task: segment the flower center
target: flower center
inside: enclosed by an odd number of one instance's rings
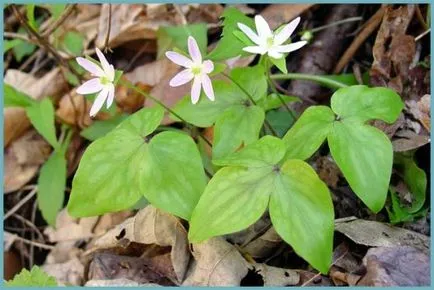
[[[101,78],[100,76],[100,81],[102,85],[106,85],[110,83],[110,81],[107,77],[103,76]]]
[[[274,37],[272,36],[270,37],[268,37],[266,41],[266,44],[268,48],[271,48],[274,44]]]
[[[196,66],[192,66],[191,69],[191,70],[194,75],[198,75],[202,73],[202,65],[194,65]]]

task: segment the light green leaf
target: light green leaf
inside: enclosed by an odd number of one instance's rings
[[[94,121],[91,125],[80,132],[80,135],[89,140],[93,141],[104,136],[111,131],[129,116],[125,114],[124,114],[113,117],[107,120],[98,121]]]
[[[219,159],[226,156],[241,147],[249,144],[255,141],[259,138],[259,134],[264,121],[265,115],[263,109],[257,106],[249,105],[250,106],[240,105],[233,106],[220,115],[215,124],[214,131],[213,159]]]
[[[149,144],[146,162],[140,164],[141,168],[141,177],[139,181],[139,186],[140,190],[149,202],[156,207],[180,217],[189,220],[192,212],[198,201],[206,185],[206,179],[200,154],[192,138],[186,134],[175,132],[162,132],[152,138]]]
[[[17,46],[23,43],[23,40],[19,39],[13,39],[11,40],[4,40],[4,53],[5,53],[16,46]]]
[[[191,101],[190,95],[185,96],[183,99],[174,106],[173,111],[189,123],[190,123],[198,127],[210,127],[223,112],[234,105],[238,106],[244,103],[247,97],[243,93],[236,85],[222,81],[218,80],[212,82],[215,95],[215,101],[211,101],[205,96],[203,92],[198,103],[193,105]],[[175,117],[171,116],[175,120],[179,120]]]
[[[7,107],[28,107],[33,105],[37,103],[36,101],[26,94],[17,90],[13,87],[7,84],[4,84],[4,106]]]
[[[139,186],[140,181],[143,177],[141,168],[149,161],[148,147],[145,142],[145,137],[152,133],[159,125],[164,115],[164,111],[159,107],[153,107],[143,109],[132,115],[120,124],[118,128],[112,131],[105,136],[93,142],[85,151],[73,180],[71,196],[67,206],[68,212],[75,217],[93,216],[126,209],[136,204],[143,194]]]
[[[70,53],[75,56],[78,56],[82,54],[84,38],[80,33],[72,31],[68,31],[64,36],[62,42],[62,47],[69,53]]]
[[[219,74],[224,71],[227,67],[227,65],[223,63],[219,63],[215,62],[214,65],[214,70],[208,75],[211,77]]]
[[[55,151],[43,166],[42,166],[38,180],[38,186],[37,199],[39,208],[45,221],[50,225],[54,227],[56,223],[56,218],[57,214],[63,206],[65,186],[66,186],[67,168],[66,160],[64,156],[64,152]]]
[[[301,116],[285,135],[283,139],[286,145],[288,150],[285,158],[298,159],[304,160],[310,157],[320,146],[322,144],[332,128],[335,116],[329,107],[323,106],[312,106],[305,110]]]
[[[380,211],[384,205],[387,195],[391,174],[393,158],[393,150],[391,142],[383,132],[374,127],[358,123],[334,122],[333,129],[328,136],[328,143],[333,157],[352,189],[371,210],[376,213]]]
[[[42,135],[52,147],[56,149],[59,148],[59,144],[57,140],[56,134],[54,114],[54,108],[52,103],[50,99],[47,97],[40,101],[33,104],[32,106],[26,107],[26,112],[32,124],[38,132],[38,133]]]
[[[66,5],[67,4],[50,4],[48,7],[52,15],[53,19],[53,20],[57,20],[61,15],[65,9]]]
[[[256,101],[261,99],[265,97],[268,89],[264,68],[258,65],[253,67],[234,68],[231,72],[231,76],[234,81],[240,86]],[[244,98],[248,98],[246,97],[244,92]]]
[[[246,146],[241,151],[230,154],[224,158],[218,159],[214,159],[213,162],[215,165],[222,166],[237,166],[256,167],[273,166],[279,162],[284,157],[286,149],[284,143],[278,138],[271,136],[264,136],[256,142]]]
[[[27,4],[26,7],[26,14],[29,26],[35,30],[36,31],[38,31],[38,25],[35,20],[34,13],[35,8],[35,4]]]
[[[404,155],[404,154],[397,153],[395,156],[394,162],[396,165],[396,169],[400,174],[407,185],[412,195],[411,199],[412,199],[411,207],[405,209],[410,213],[414,213],[420,210],[425,203],[427,184],[427,178],[425,173],[422,169],[418,167],[413,158],[413,154]]]
[[[273,170],[269,167],[262,167],[250,169],[239,167],[228,167],[220,170],[215,174],[208,184],[193,213],[190,222],[190,227],[188,236],[190,242],[200,242],[214,236],[237,232],[247,227],[257,221],[262,215],[266,209],[269,200],[269,196],[273,187],[273,178],[266,178]]]
[[[239,30],[237,23],[242,23],[253,29],[254,29],[254,24],[253,20],[245,15],[234,7],[229,7],[223,12],[222,17],[224,18],[223,22],[223,26],[222,37],[219,41],[215,49],[211,51],[207,58],[212,60],[217,61],[229,59],[237,56],[246,54],[242,49],[246,46],[243,42],[239,40],[237,36],[233,33],[235,30]]]
[[[282,102],[280,98],[286,103],[299,101],[301,100],[297,97],[293,96],[282,95],[284,94],[271,93],[273,94],[270,94],[266,97],[262,99],[257,102],[257,105],[261,107],[266,111],[279,108],[283,106]]]
[[[203,56],[206,54],[207,42],[207,26],[203,23],[198,24],[194,24],[181,26],[172,26],[160,27],[157,33],[157,44],[158,48],[157,57],[159,60],[163,56],[165,52],[174,48],[175,47],[181,50],[186,53],[188,50],[188,37],[190,36],[194,37],[198,44],[200,50]]]
[[[36,47],[36,45],[30,43],[25,41],[21,41],[20,43],[16,45],[12,48],[13,50],[14,55],[17,62],[21,62],[24,57],[30,55],[35,51]],[[26,32],[24,28],[20,27],[17,33],[26,35],[25,31]]]
[[[274,59],[276,58],[269,57],[270,60],[282,73],[287,74],[288,72],[286,64],[286,58],[285,56],[278,59]]]
[[[327,187],[319,178],[313,169],[306,163],[300,160],[288,160],[282,165],[279,176],[275,180],[274,185],[274,189],[271,195],[269,209],[272,223],[279,235],[292,246],[296,253],[308,261],[311,265],[325,274],[327,273],[332,260],[332,254],[334,223],[334,214],[332,201]]]
[[[55,278],[49,275],[42,270],[37,266],[33,266],[30,272],[26,269],[22,269],[20,273],[14,276],[13,280],[6,281],[6,286],[9,287],[17,286],[20,287],[37,287],[58,286]]]
[[[371,88],[361,85],[357,85],[338,89],[333,95],[331,99],[331,108],[339,117],[339,118],[348,122],[352,121],[359,122],[365,122],[374,119],[380,119],[388,123],[393,123],[398,117],[404,105],[399,95],[390,89],[381,87]]]
[[[258,44],[256,44],[251,40],[249,39],[245,33],[240,30],[234,30],[233,33],[235,36],[236,37],[246,46],[255,46]]]

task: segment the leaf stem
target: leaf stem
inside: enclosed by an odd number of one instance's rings
[[[276,74],[270,75],[271,80],[272,79],[279,80],[304,80],[311,81],[337,89],[342,88],[348,86],[346,84],[332,79],[324,76],[307,74],[297,73],[288,73],[286,74]]]
[[[236,85],[239,89],[243,91],[243,92],[248,98],[251,101],[253,105],[257,105],[253,98],[242,86],[226,73],[222,72],[222,76],[223,75]],[[273,135],[277,137],[278,135],[274,128],[271,125],[265,117],[264,120],[264,124],[269,128]]]

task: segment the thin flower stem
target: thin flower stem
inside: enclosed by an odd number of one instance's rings
[[[293,120],[296,120],[296,116],[295,115],[291,109],[283,99],[280,95],[275,87],[273,82],[271,79],[270,74],[270,70],[272,65],[269,59],[267,57],[266,60],[266,70],[267,80],[270,86],[274,93],[276,93],[277,96],[282,104],[291,116],[292,116]]]
[[[318,75],[314,75],[297,73],[290,73],[286,74],[276,74],[270,75],[270,78],[276,80],[304,80],[316,82],[323,85],[327,85],[329,86],[337,89],[347,87],[347,85],[341,82],[322,76]]]
[[[222,76],[223,75],[236,85],[239,89],[243,91],[243,92],[248,98],[252,103],[253,105],[257,105],[253,98],[242,86],[226,73],[222,72]],[[264,123],[270,130],[274,136],[278,136],[277,132],[275,130],[271,125],[265,117],[264,119]]]
[[[363,17],[359,16],[357,17],[352,17],[338,21],[325,25],[321,26],[308,30],[307,31],[309,31],[313,33],[315,33],[328,28],[339,25],[351,22],[359,21],[363,20]],[[301,35],[306,31],[301,31],[300,34]]]
[[[129,81],[125,81],[121,79],[120,82],[121,84],[126,86],[134,90],[145,97],[150,99],[152,100],[167,111],[183,122],[187,125],[189,125],[189,123],[175,112],[159,100],[153,96],[135,86],[131,83]],[[198,136],[204,140],[208,145],[208,146],[212,147],[212,145],[210,141],[206,138],[199,132],[198,131]],[[204,168],[206,173],[209,177],[210,177],[214,176]]]

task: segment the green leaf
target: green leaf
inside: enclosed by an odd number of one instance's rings
[[[288,72],[286,64],[286,58],[285,56],[278,59],[274,59],[276,58],[269,57],[270,60],[282,73],[287,74]]]
[[[380,119],[388,123],[392,123],[395,122],[404,106],[399,95],[390,89],[381,87],[371,88],[361,85],[346,87],[338,90],[334,93],[331,99],[331,108],[341,119],[347,121],[365,122],[374,119]]]
[[[256,44],[248,38],[246,34],[240,30],[234,30],[233,33],[241,42],[245,44],[245,46],[256,46]]]
[[[148,153],[146,163],[139,165],[143,167],[139,184],[139,188],[149,202],[156,207],[180,217],[189,220],[192,212],[198,201],[206,185],[206,179],[200,154],[192,138],[186,134],[175,132],[162,132],[157,135],[149,142]]]
[[[81,55],[84,47],[83,46],[84,38],[80,33],[72,31],[68,31],[64,36],[62,42],[62,47],[69,53],[75,56],[77,56]]]
[[[14,55],[17,62],[21,62],[24,57],[30,55],[35,51],[36,47],[36,45],[30,43],[25,41],[20,41],[22,42],[16,45],[12,48],[13,50]],[[26,35],[25,33],[25,29],[21,27],[20,27],[17,33]]]
[[[64,156],[63,152],[55,151],[43,166],[42,166],[38,180],[38,188],[37,199],[39,208],[45,221],[50,225],[54,227],[56,223],[56,218],[57,214],[63,206],[65,186],[66,186],[67,168],[66,160]]]
[[[208,75],[211,77],[219,74],[224,71],[227,67],[227,65],[223,63],[219,63],[215,62],[214,65],[214,70]]]
[[[28,107],[33,105],[37,103],[36,101],[26,94],[21,92],[17,90],[13,87],[7,84],[4,84],[4,106],[7,107]]]
[[[236,232],[245,228],[257,221],[266,210],[273,185],[273,178],[267,178],[271,171],[270,167],[262,167],[250,169],[239,167],[228,167],[220,170],[215,174],[208,184],[193,213],[190,222],[190,227],[188,236],[190,242],[194,243],[203,241],[211,237]]]
[[[383,132],[374,127],[358,123],[334,122],[333,129],[328,136],[328,143],[333,157],[352,189],[371,210],[376,213],[380,211],[384,205],[387,195],[391,173],[393,158],[393,150],[391,142]]]
[[[59,148],[59,144],[57,140],[56,134],[55,123],[55,114],[53,105],[50,99],[47,97],[40,101],[33,104],[33,105],[26,108],[26,112],[32,124],[38,132],[38,133],[42,135],[52,147],[56,149]]]
[[[61,15],[65,9],[66,8],[66,4],[50,4],[48,7],[52,15],[54,21],[58,19]]]
[[[235,57],[239,55],[245,55],[246,53],[242,50],[246,45],[241,41],[238,38],[233,32],[239,29],[236,23],[242,23],[253,29],[255,28],[254,23],[252,19],[246,16],[240,11],[233,7],[229,7],[223,12],[222,17],[224,18],[223,22],[223,26],[222,37],[218,42],[216,48],[206,57],[214,61],[219,61],[229,59]]]
[[[194,37],[198,44],[200,50],[203,56],[206,54],[207,42],[207,28],[205,24],[201,23],[202,24],[195,24],[179,26],[172,26],[160,27],[157,33],[157,44],[158,48],[157,57],[159,60],[163,56],[166,51],[172,49],[175,47],[179,49],[184,52],[188,52],[188,37],[190,36]]]
[[[255,141],[259,138],[259,134],[264,121],[265,115],[263,109],[257,106],[250,105],[250,106],[239,105],[237,106],[233,106],[220,115],[215,124],[214,131],[213,159],[219,159],[235,151],[240,147],[244,145],[247,145]]]
[[[190,123],[198,127],[210,127],[224,111],[234,105],[240,105],[244,103],[247,97],[243,93],[236,85],[219,80],[217,80],[212,82],[215,96],[215,101],[211,101],[205,96],[203,92],[198,103],[194,105],[191,101],[190,95],[186,96],[174,106],[173,111],[189,123]],[[174,120],[178,120],[176,117],[171,115]]]
[[[11,49],[23,43],[23,40],[17,39],[14,39],[10,40],[4,40],[4,53],[5,53]]]
[[[334,215],[333,204],[327,187],[320,179],[312,168],[306,163],[300,160],[288,160],[282,166],[279,174],[274,183],[274,189],[271,195],[269,208],[271,220],[276,231],[285,241],[289,243],[296,253],[308,261],[311,265],[325,274],[327,273],[332,260],[332,254],[334,223]]]
[[[33,28],[36,31],[38,31],[38,25],[35,20],[34,13],[35,8],[35,4],[27,4],[26,7],[26,14],[28,21],[29,26]]]
[[[280,111],[278,110],[273,110],[266,113],[266,119],[271,126],[276,132],[278,137],[282,138],[288,130],[288,129],[292,127],[292,126],[296,120],[294,118],[292,114],[285,110]],[[272,134],[272,131],[267,127],[269,126],[265,126],[265,130],[267,134]]]
[[[270,94],[266,97],[262,99],[257,102],[258,106],[262,107],[265,111],[269,111],[270,110],[279,108],[283,106],[282,102],[280,98],[286,103],[299,101],[301,100],[297,97],[293,96],[282,95],[284,94],[271,93],[273,94]]]
[[[271,136],[265,136],[253,143],[247,146],[240,151],[230,154],[224,158],[218,159],[214,159],[213,162],[215,165],[222,166],[234,166],[257,167],[272,166],[278,163],[284,157],[286,150],[283,142],[278,138]]]
[[[68,209],[71,215],[79,217],[96,215],[130,208],[136,204],[142,195],[154,206],[188,220],[205,186],[205,176],[200,155],[192,138],[183,133],[173,132],[167,132],[159,133],[149,141],[149,135],[155,130],[162,120],[165,111],[158,107],[154,108],[145,108],[134,114],[124,121],[114,130],[91,144],[83,156],[77,172],[74,178],[72,191]]]
[[[252,67],[234,68],[231,72],[231,78],[240,86],[256,101],[261,99],[266,96],[268,87],[264,69],[262,66],[257,65],[257,66]],[[246,97],[244,92],[244,98],[248,98]]]
[[[139,187],[139,183],[142,176],[140,169],[146,164],[149,157],[148,150],[144,138],[153,132],[159,125],[164,115],[164,111],[159,107],[143,108],[125,120],[114,130],[93,142],[85,151],[73,180],[71,195],[67,207],[69,213],[75,217],[94,216],[110,212],[123,210],[132,207],[140,199],[143,194]]]
[[[414,213],[420,210],[425,203],[427,184],[427,178],[425,173],[422,169],[418,167],[413,158],[413,154],[406,155],[397,153],[394,160],[395,166],[398,173],[402,176],[404,181],[407,185],[412,195],[411,207],[405,209],[410,213]]]
[[[58,286],[55,278],[49,275],[42,270],[37,266],[33,266],[31,270],[23,269],[19,274],[15,275],[13,279],[6,282],[6,286],[10,287],[13,286],[23,287],[30,286],[37,287],[37,286],[41,287],[52,286]]]
[[[335,116],[329,107],[323,106],[311,106],[303,112],[303,113],[297,121],[284,136],[283,140],[287,147],[287,153],[285,158],[298,159],[304,160],[310,157],[322,144],[332,128]]]
[[[430,208],[423,208],[418,211],[413,213],[409,213],[407,208],[401,204],[398,196],[395,191],[391,188],[389,189],[392,203],[392,206],[387,206],[386,209],[388,213],[390,222],[393,224],[405,222],[411,222],[415,220],[417,218],[425,216],[428,214],[428,209]]]
[[[89,140],[93,141],[104,136],[111,131],[129,116],[125,114],[124,114],[113,117],[107,120],[98,121],[94,121],[91,125],[80,132],[80,135],[85,138]]]

